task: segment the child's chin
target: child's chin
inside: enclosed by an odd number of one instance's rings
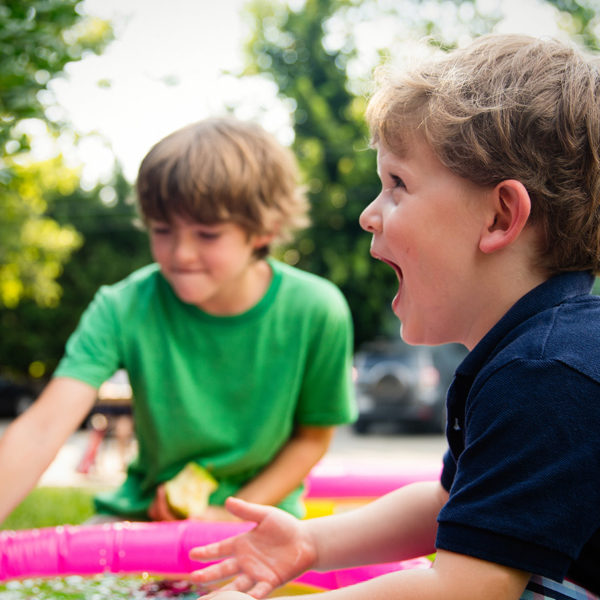
[[[187,304],[198,306],[201,304],[202,299],[197,297],[197,295],[187,290],[177,289],[175,287],[174,291],[176,296],[183,302]]]

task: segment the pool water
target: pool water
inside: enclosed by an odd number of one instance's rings
[[[168,579],[151,576],[147,574],[136,576],[129,576],[109,574],[103,574],[90,577],[74,576],[47,578],[31,578],[0,583],[0,600],[116,600],[121,599],[136,600],[168,598],[175,598],[179,600],[194,600],[206,592],[202,587],[181,579]],[[290,583],[273,593],[270,597],[285,595],[299,595],[323,591],[311,586]]]

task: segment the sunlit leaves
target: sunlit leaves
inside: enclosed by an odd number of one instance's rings
[[[597,0],[546,0],[561,12],[560,21],[561,26],[574,38],[592,50],[596,51],[600,51],[600,21],[599,8]]]
[[[4,150],[3,154],[14,154],[27,149],[18,144],[5,145],[13,138],[12,129],[21,119],[36,117],[46,119],[45,108],[41,92],[46,90],[51,79],[62,72],[68,63],[80,59],[87,51],[99,52],[111,38],[112,32],[109,23],[96,18],[84,18],[78,11],[81,0],[3,0],[0,4],[0,82],[0,145]]]
[[[25,297],[32,298],[41,305],[50,306],[58,304],[61,289],[55,281],[62,271],[62,265],[81,243],[81,237],[71,225],[62,226],[45,215],[48,196],[71,193],[78,183],[77,172],[63,166],[61,156],[48,161],[26,165],[11,164],[11,177],[8,184],[0,188],[0,240],[0,305],[13,308]]]
[[[65,168],[60,157],[49,162],[36,164],[30,156],[30,137],[21,125],[41,121],[50,126],[49,135],[62,125],[49,116],[48,107],[52,97],[47,88],[52,79],[61,74],[69,63],[80,59],[88,52],[99,52],[111,38],[112,32],[109,24],[101,19],[84,17],[79,11],[81,0],[1,0],[0,6],[0,143],[3,158],[0,162],[0,306],[13,307],[26,297],[44,306],[56,305],[60,297],[60,288],[56,280],[71,253],[82,241],[72,226],[62,226],[45,214],[48,196],[70,194],[79,184],[78,174]]]

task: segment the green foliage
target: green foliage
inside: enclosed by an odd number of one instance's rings
[[[0,145],[4,155],[14,155],[28,149],[28,139],[15,131],[15,127],[21,119],[38,118],[53,124],[46,113],[40,92],[46,91],[50,80],[61,73],[69,62],[80,60],[88,51],[99,53],[113,36],[109,23],[96,18],[83,18],[79,11],[80,0],[0,0],[0,89]]]
[[[274,80],[282,97],[293,99],[293,115],[295,134],[294,149],[304,175],[311,203],[312,227],[299,235],[292,248],[282,254],[283,258],[302,268],[325,276],[338,285],[348,298],[354,317],[357,342],[364,339],[381,328],[382,299],[388,297],[394,278],[392,271],[373,261],[369,255],[370,237],[361,230],[358,223],[360,213],[369,200],[376,196],[379,186],[375,168],[375,155],[369,148],[367,131],[363,120],[364,100],[353,95],[347,89],[346,62],[353,52],[329,51],[323,45],[323,22],[345,3],[339,0],[307,0],[302,11],[295,12],[278,3],[255,3],[252,7],[254,22],[254,37],[248,43],[250,62],[246,75],[262,73]]]
[[[48,214],[61,228],[68,224],[79,232],[82,242],[62,271],[57,283],[63,290],[60,302],[53,306],[41,306],[32,299],[26,299],[14,308],[0,308],[0,329],[3,333],[0,349],[0,370],[21,374],[30,373],[32,364],[36,365],[36,375],[42,377],[52,372],[63,353],[66,340],[75,327],[80,316],[100,285],[114,283],[151,260],[145,231],[135,225],[136,211],[131,186],[119,171],[111,184],[98,186],[88,192],[76,187],[68,194],[56,194],[48,199]]]
[[[57,526],[67,524],[77,525],[82,523],[94,514],[94,509],[92,499],[94,491],[86,488],[66,487],[37,487],[19,504],[0,526],[0,530],[15,530]]]
[[[56,306],[61,295],[56,279],[62,271],[62,265],[81,242],[81,238],[71,225],[62,226],[46,215],[47,199],[52,194],[72,193],[78,182],[77,173],[63,166],[60,158],[23,166],[11,164],[12,176],[8,185],[4,186],[0,195],[0,207],[3,217],[0,223],[0,304],[13,309],[25,297],[33,298],[40,306]]]
[[[30,145],[29,137],[21,126],[26,119],[39,119],[49,126],[48,134],[57,133],[62,124],[49,116],[46,107],[50,104],[48,84],[53,78],[61,74],[68,63],[80,59],[88,52],[99,52],[112,37],[110,26],[103,20],[82,17],[78,10],[81,0],[0,0],[0,147],[4,158],[0,159],[0,213],[2,217],[0,228],[0,306],[12,308],[28,297],[42,306],[57,305],[60,295],[60,288],[56,281],[71,253],[81,242],[81,238],[70,224],[60,225],[45,214],[49,196],[71,192],[78,184],[77,174],[65,168],[60,157],[46,163],[34,164],[27,155]]]
[[[561,12],[560,21],[562,26],[572,37],[583,45],[596,52],[600,51],[600,41],[597,33],[600,20],[598,17],[598,4],[597,0],[545,0],[556,8]]]

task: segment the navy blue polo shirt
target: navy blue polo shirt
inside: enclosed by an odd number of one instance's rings
[[[600,297],[589,294],[594,280],[590,273],[575,272],[556,275],[521,298],[467,356],[458,368],[448,394],[448,451],[444,459],[442,482],[450,497],[440,513],[436,548],[469,555],[561,581],[565,577],[600,595],[600,343]]]

